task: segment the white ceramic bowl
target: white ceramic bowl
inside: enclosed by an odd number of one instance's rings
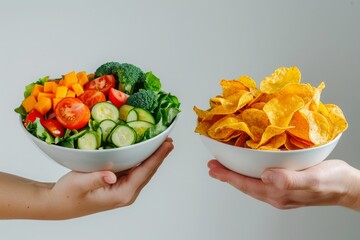
[[[203,143],[210,153],[223,165],[227,168],[240,174],[256,178],[260,178],[263,171],[268,168],[283,168],[291,170],[303,170],[319,163],[326,159],[336,146],[341,136],[341,134],[327,144],[312,148],[298,150],[280,151],[257,150],[238,147],[223,143],[202,135],[200,137]]]
[[[155,137],[143,142],[128,146],[119,148],[100,150],[82,150],[63,147],[47,143],[37,138],[26,130],[22,123],[21,124],[25,132],[41,151],[56,162],[63,166],[75,171],[84,172],[90,172],[102,170],[109,170],[115,172],[117,172],[129,169],[137,165],[143,161],[156,151],[157,149],[169,135],[176,123],[178,117],[173,122],[166,130]]]

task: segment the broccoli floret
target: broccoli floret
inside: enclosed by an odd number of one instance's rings
[[[100,67],[99,66],[95,72],[95,77],[99,77],[104,75],[108,75],[110,74],[114,75],[114,74],[120,66],[121,64],[118,62],[108,62],[104,64],[103,63]],[[114,77],[117,78],[117,76]]]
[[[117,68],[116,73],[117,79],[119,82],[119,90],[120,90],[130,95],[136,90],[140,88],[139,84],[141,84],[143,77],[144,79],[144,74],[142,70],[134,65],[126,63],[123,63]]]
[[[157,104],[158,95],[154,92],[150,90],[140,90],[140,91],[134,94],[129,96],[127,99],[127,104],[132,106],[142,108],[151,112],[157,107],[158,103]]]

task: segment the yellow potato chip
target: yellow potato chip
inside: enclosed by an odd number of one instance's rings
[[[283,87],[277,94],[278,95],[284,95],[289,94],[296,95],[302,98],[304,102],[304,105],[309,105],[310,103],[313,99],[316,92],[316,88],[315,90],[311,85],[307,84],[296,83],[292,83]]]
[[[318,145],[324,144],[329,141],[330,137],[331,139],[331,134],[330,130],[329,123],[326,117],[317,112],[312,111],[305,109],[301,109],[300,112],[305,115],[309,124],[309,139],[313,144]]]
[[[270,123],[268,118],[265,112],[264,111],[253,108],[248,108],[241,113],[240,117],[242,122],[246,123],[252,134],[252,140],[257,141],[255,142],[260,141],[262,135],[265,130],[269,125]]]
[[[247,93],[236,96],[232,95],[227,99],[225,104],[215,106],[214,108],[209,111],[206,117],[207,118],[212,118],[212,116],[217,115],[223,115],[232,114],[236,112],[242,108],[250,102],[253,98],[252,94],[248,92]]]
[[[302,149],[309,148],[315,145],[309,142],[304,141],[296,137],[292,136],[290,136],[289,139],[290,143],[296,147],[298,149]]]
[[[253,79],[248,76],[241,76],[236,80],[238,81],[248,88],[249,89],[256,88],[256,83]]]
[[[260,90],[265,93],[272,94],[279,92],[282,88],[289,84],[294,83],[300,83],[301,79],[301,74],[298,68],[294,66],[294,67],[289,68],[283,67],[277,69],[269,76],[264,78],[260,85]]]
[[[235,131],[234,129],[223,127],[230,123],[237,122],[239,121],[232,115],[228,115],[223,117],[210,126],[207,131],[208,136],[214,139],[218,140],[222,140],[227,138]]]
[[[309,128],[309,123],[306,116],[300,111],[298,111],[294,113],[292,118],[290,121],[289,126],[293,126],[293,128],[288,129],[287,132],[294,136],[298,137],[305,140],[310,141],[309,134],[310,126]]]
[[[288,94],[284,94],[286,95],[280,95],[272,99],[264,105],[263,110],[267,115],[272,125],[274,125],[280,127],[287,127],[294,113],[295,112],[303,107],[304,107],[304,102],[302,98],[296,95]]]
[[[328,111],[329,115],[328,116],[333,126],[334,126],[332,135],[331,136],[332,140],[333,139],[348,128],[348,124],[344,115],[342,111],[337,105],[331,104],[326,104],[324,105]]]
[[[222,80],[221,79],[220,84],[222,87],[222,96],[225,98],[234,94],[235,94],[240,91],[247,91],[249,90],[245,85],[238,81],[234,80]]]
[[[284,132],[280,134],[273,137],[265,144],[259,147],[258,149],[263,150],[273,150],[278,149],[285,144],[286,140],[286,133]]]
[[[244,147],[246,140],[249,138],[249,134],[248,136],[244,131],[236,140],[234,144],[234,146],[243,147]]]
[[[248,106],[251,108],[254,108],[259,110],[263,110],[263,108],[266,103],[267,102],[258,102],[254,103]]]
[[[318,111],[319,106],[320,102],[320,98],[322,91],[325,87],[325,83],[323,82],[321,82],[319,86],[316,88],[312,87],[314,92],[313,98],[309,105],[309,110],[316,111]]]

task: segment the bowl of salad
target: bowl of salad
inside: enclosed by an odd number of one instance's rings
[[[25,132],[42,152],[58,163],[72,170],[86,172],[109,170],[116,172],[128,169],[137,165],[150,156],[168,136],[176,123],[177,117],[180,112],[180,103],[177,97],[162,89],[160,79],[151,72],[144,72],[138,67],[130,63],[108,62],[98,67],[94,73],[78,72],[72,71],[58,78],[53,79],[47,76],[26,86],[23,99],[19,107],[14,110],[20,114],[20,123]]]

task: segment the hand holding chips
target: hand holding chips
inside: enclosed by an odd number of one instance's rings
[[[336,104],[323,104],[320,100],[320,95],[325,86],[323,82],[317,87],[301,83],[301,73],[297,67],[282,67],[277,69],[269,76],[264,78],[260,85],[260,89],[256,87],[256,82],[248,76],[242,76],[235,80],[221,80],[222,94],[210,99],[210,109],[202,110],[194,106],[194,110],[198,117],[198,123],[195,132],[213,139],[236,146],[262,150],[294,150],[308,148],[326,144],[348,128],[348,124],[342,111]]]

